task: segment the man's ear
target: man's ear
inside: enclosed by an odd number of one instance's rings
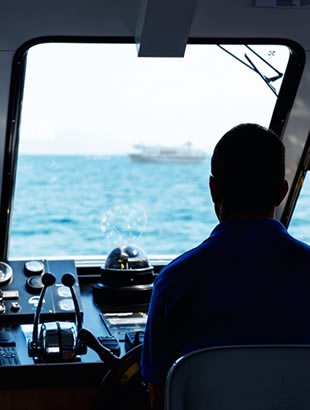
[[[218,182],[215,177],[211,175],[209,178],[209,183],[210,191],[213,203],[216,204],[220,203],[222,198],[221,197],[221,193],[220,188]]]
[[[287,180],[285,179],[283,182],[279,195],[279,197],[276,203],[276,206],[279,206],[285,197],[288,191],[289,187]]]

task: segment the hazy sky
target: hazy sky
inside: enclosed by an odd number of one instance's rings
[[[216,141],[231,127],[241,122],[256,122],[268,127],[276,98],[258,75],[216,46],[198,45],[187,46],[185,58],[137,58],[136,45],[98,45],[44,44],[32,48],[28,54],[21,127],[20,153],[46,153],[99,154],[128,153],[136,143],[155,144],[181,144],[189,140],[196,146],[211,152]],[[255,48],[272,64],[281,71],[285,70],[289,53],[286,47],[260,46]],[[245,52],[264,75],[271,76],[276,74],[244,47],[235,47],[235,52],[245,61]]]

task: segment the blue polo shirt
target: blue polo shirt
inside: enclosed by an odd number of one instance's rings
[[[159,384],[164,383],[169,368],[177,358],[191,351],[209,346],[240,344],[285,343],[310,343],[310,246],[293,238],[279,221],[272,219],[241,219],[220,223],[203,243],[174,260],[163,269],[155,280],[149,311],[141,362],[142,377],[150,383]]]

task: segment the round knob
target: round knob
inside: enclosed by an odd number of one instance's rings
[[[27,280],[26,285],[27,289],[30,293],[35,294],[39,294],[44,286],[41,279],[41,276],[32,276]]]
[[[43,274],[41,278],[43,285],[47,287],[54,285],[56,281],[56,278],[54,274],[46,272],[46,273]]]
[[[12,302],[11,305],[11,311],[15,313],[16,312],[18,312],[21,308],[20,304],[17,302]]]
[[[25,262],[24,269],[25,274],[29,277],[29,276],[38,275],[42,274],[44,271],[44,263],[41,261],[35,260],[32,260]]]
[[[62,282],[64,286],[71,287],[74,285],[76,280],[75,279],[74,275],[71,273],[65,273],[62,277]]]

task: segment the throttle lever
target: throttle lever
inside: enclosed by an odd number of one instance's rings
[[[120,358],[119,358],[109,349],[105,346],[101,344],[93,334],[93,333],[88,330],[84,328],[82,328],[79,332],[78,334],[81,341],[88,347],[94,350],[98,355],[103,362],[106,363],[113,365],[120,361]]]

